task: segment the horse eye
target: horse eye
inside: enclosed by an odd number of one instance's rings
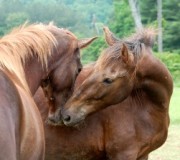
[[[42,80],[41,85],[41,86],[45,88],[46,87],[50,84],[50,78],[48,76],[46,79]]]
[[[80,73],[82,69],[83,68],[78,68],[78,73]]]
[[[75,53],[79,51],[79,50],[78,46],[75,50]]]
[[[109,78],[105,78],[103,81],[103,83],[108,84],[110,84],[114,81],[113,80]]]
[[[49,99],[50,101],[54,101],[55,99],[55,98],[51,96]]]

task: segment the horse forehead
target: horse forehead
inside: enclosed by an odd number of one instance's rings
[[[74,36],[72,35],[74,34],[67,34],[69,38],[69,46],[71,49],[72,50],[76,49],[77,47],[78,49],[78,39]],[[74,54],[78,52],[70,52],[74,55]],[[78,54],[75,55],[78,56]]]
[[[97,66],[96,66],[95,70],[96,74],[99,74],[99,76],[101,72],[102,75],[111,75],[109,74],[113,75],[118,73],[121,69],[120,67],[119,69],[120,65],[119,63],[118,65],[112,62],[113,63],[106,63],[106,62],[101,64]]]

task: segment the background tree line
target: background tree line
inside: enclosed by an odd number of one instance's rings
[[[0,0],[0,37],[7,33],[13,28],[22,24],[26,21],[33,23],[40,22],[47,23],[51,21],[55,21],[53,22],[60,27],[68,29],[76,34],[80,38],[84,37],[99,36],[98,40],[95,41],[88,49],[84,50],[82,54],[83,62],[85,63],[96,60],[102,49],[106,47],[104,40],[103,33],[102,29],[104,25],[108,26],[119,38],[126,37],[135,31],[135,25],[131,10],[131,8],[129,4],[130,0],[47,0]],[[180,0],[162,0],[162,17],[163,39],[163,48],[164,52],[173,53],[177,53],[179,58],[180,52]],[[143,26],[153,26],[157,28],[157,8],[157,0],[133,0],[137,3],[139,12]],[[175,64],[176,76],[180,75],[180,63],[177,59],[176,55],[175,61],[171,60],[171,66],[169,65],[170,69]],[[154,50],[156,53],[157,49],[157,45],[155,45]],[[165,58],[161,58],[164,60]]]
[[[67,28],[76,33],[80,37],[96,35],[102,36],[102,25],[108,25],[111,29],[114,32],[120,37],[126,36],[133,32],[135,27],[128,0],[47,0],[0,0],[0,34],[1,36],[7,33],[10,29],[23,23],[27,20],[32,23],[35,22],[45,22],[54,21],[58,26]],[[163,0],[163,33],[164,51],[170,51],[179,50],[180,32],[180,0]],[[143,25],[146,26],[152,25],[157,27],[157,0],[137,0]]]

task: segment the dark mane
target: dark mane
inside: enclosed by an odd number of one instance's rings
[[[135,45],[138,43],[144,43],[145,46],[149,47],[153,47],[155,39],[156,34],[157,34],[155,29],[151,28],[146,28],[142,29],[138,31],[134,34],[131,36],[127,38],[126,39],[125,37],[123,41],[126,43],[131,43]]]
[[[119,39],[114,45],[110,46],[106,49],[105,50],[101,55],[97,62],[97,66],[99,63],[104,64],[101,66],[110,65],[116,65],[115,61],[116,61],[122,56],[119,54],[123,43],[127,46],[129,51],[134,55],[135,61],[136,62],[139,60],[142,55],[143,51],[142,50],[146,47],[152,48],[153,45],[155,40],[156,33],[155,29],[151,28],[145,28],[143,29],[138,31],[134,34],[131,36],[127,38]]]
[[[127,38],[124,38],[121,42],[126,44],[128,48],[134,55],[136,59],[139,59],[141,56],[142,51],[143,47],[143,45],[147,47],[148,47],[152,48],[154,44],[156,33],[155,29],[151,28],[146,28],[142,29],[138,31],[134,34],[131,36]]]

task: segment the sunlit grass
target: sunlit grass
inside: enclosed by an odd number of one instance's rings
[[[175,87],[173,93],[170,104],[170,114],[171,124],[180,124],[180,88]]]

